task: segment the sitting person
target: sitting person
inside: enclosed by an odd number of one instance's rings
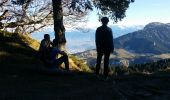
[[[51,55],[52,67],[55,67],[60,66],[64,61],[65,67],[66,68],[64,69],[69,70],[69,65],[68,56],[64,51],[60,51],[57,47],[57,43],[55,38],[53,41],[53,46],[51,51]],[[62,56],[58,58],[58,54],[61,54]]]
[[[45,34],[44,37],[45,38],[41,41],[39,50],[39,54],[40,60],[46,65],[44,66],[49,66],[50,55],[52,43],[50,40],[50,35],[49,34]]]

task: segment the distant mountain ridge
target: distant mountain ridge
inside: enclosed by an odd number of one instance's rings
[[[95,35],[96,27],[91,27],[91,28],[84,26],[79,29],[69,28],[71,29],[67,28],[66,29],[66,33],[65,33],[67,41],[66,45],[66,49],[67,49],[69,53],[75,53],[82,52],[88,50],[95,49]],[[113,31],[113,35],[115,39],[116,38],[125,34],[139,30],[143,28],[145,26],[141,25],[129,25],[131,26],[125,25],[109,25],[109,27],[111,27]],[[43,39],[43,35],[48,33],[49,35],[50,33],[51,39],[51,40],[54,39],[54,32],[52,27],[44,29],[44,31],[40,32],[36,32],[32,34],[31,33],[31,37],[39,41],[41,41]],[[100,26],[99,24],[98,26]]]
[[[168,23],[166,24],[157,22],[153,22],[148,24],[141,30],[130,33],[117,38],[114,40],[116,49],[117,48],[121,48],[135,53],[148,53],[155,54],[170,53],[170,24]]]
[[[163,59],[167,59],[170,58],[170,25],[169,23],[167,24],[157,22],[153,22],[148,24],[141,30],[130,33],[127,34],[117,38],[114,41],[115,46],[115,50],[113,54],[110,58],[110,64],[115,66],[116,65],[122,65],[127,66],[135,64],[140,64],[144,63],[153,62]],[[95,49],[93,50],[89,50],[84,52],[78,53],[76,55],[85,60],[86,60],[88,65],[91,66],[95,66],[96,60],[96,51]]]

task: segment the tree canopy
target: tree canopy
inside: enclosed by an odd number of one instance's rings
[[[109,17],[115,21],[116,22],[117,22],[125,17],[126,17],[125,13],[128,8],[130,3],[134,2],[134,0],[93,0],[94,7],[95,6],[98,10],[99,16],[104,15]]]
[[[93,4],[94,6],[94,7],[98,9],[98,12],[99,16],[107,16],[114,20],[116,22],[122,19],[126,16],[125,13],[129,6],[129,4],[134,2],[134,0],[58,0],[62,2],[63,6],[63,8],[65,7],[69,8],[69,13],[72,14],[76,13],[72,11],[76,11],[80,14],[83,13],[88,9],[92,10],[93,8]],[[21,5],[26,3],[30,3],[36,0],[13,0],[11,1],[15,4],[19,4]]]

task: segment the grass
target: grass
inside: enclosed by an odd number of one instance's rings
[[[41,64],[38,66],[43,66],[40,61],[39,61],[37,57],[38,57],[37,53],[40,43],[35,40],[29,37],[28,35],[24,34],[12,33],[0,31],[0,39],[1,39],[0,43],[2,44],[0,48],[0,57],[1,61],[0,64],[8,62],[12,65],[13,64],[20,64],[20,65],[24,64],[23,66],[27,64],[31,64],[36,62],[37,64]],[[70,65],[71,65],[73,70],[88,72],[90,72],[91,71],[89,67],[85,64],[83,60],[81,60],[78,58],[72,55],[70,55],[69,58],[70,62],[71,60]]]
[[[82,70],[80,71],[88,72],[92,72],[92,70],[88,67],[90,66],[87,66],[86,62],[81,59],[75,56],[71,55],[70,56],[69,58],[72,59],[73,62],[76,66],[77,64],[77,68],[78,67]]]

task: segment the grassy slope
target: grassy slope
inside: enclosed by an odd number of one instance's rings
[[[39,66],[43,66],[36,58],[36,50],[31,48],[31,47],[35,48],[38,47],[37,43],[31,39],[27,39],[30,37],[19,35],[14,34],[10,34],[2,35],[5,33],[0,32],[0,77],[1,75],[0,82],[0,100],[59,100],[88,100],[86,99],[93,100],[124,100],[124,98],[131,100],[133,99],[138,100],[142,100],[143,98],[148,99],[153,99],[151,100],[158,99],[165,100],[170,97],[169,91],[170,91],[170,71],[162,72],[152,75],[147,75],[137,74],[133,75],[116,77],[112,77],[108,82],[104,82],[99,80],[91,73],[80,72],[66,73],[48,73],[38,70]],[[75,61],[75,63],[79,63],[79,61]],[[74,57],[73,61],[76,59]]]

